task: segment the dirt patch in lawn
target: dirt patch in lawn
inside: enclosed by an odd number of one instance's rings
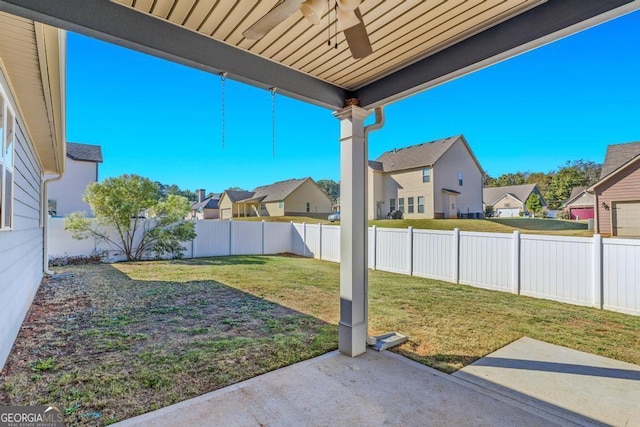
[[[337,327],[316,318],[211,280],[177,282],[158,280],[135,280],[109,265],[87,265],[64,268],[74,276],[46,280],[39,290],[4,369],[0,389],[0,405],[35,405],[56,404],[64,408],[68,425],[104,425],[137,415],[229,385],[268,371],[325,353],[337,347]]]

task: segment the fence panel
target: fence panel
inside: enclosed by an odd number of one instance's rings
[[[453,232],[447,231],[414,230],[413,243],[413,274],[422,277],[451,281],[453,277],[452,266]]]
[[[408,251],[408,229],[403,229],[377,228],[376,245],[376,269],[386,271],[404,274],[408,274],[409,258],[411,255]]]
[[[603,308],[611,310],[631,314],[640,315],[640,240],[612,239],[603,239]]]
[[[325,260],[335,262],[340,262],[340,226],[331,226],[323,225],[322,230],[322,259]]]
[[[195,222],[196,228],[196,238],[193,242],[193,257],[204,257],[230,255],[230,231],[231,221],[221,221],[201,220]],[[185,257],[189,256],[185,253]]]
[[[94,238],[90,237],[86,239],[80,240],[73,239],[72,234],[64,229],[64,218],[49,218],[48,228],[49,238],[48,242],[49,248],[49,258],[62,257],[87,256],[92,255],[96,249],[96,243]]]
[[[231,251],[232,255],[245,255],[262,254],[262,222],[238,221],[232,221],[231,228]]]
[[[302,256],[306,256],[306,248],[304,240],[305,226],[304,224],[292,223],[291,238],[291,252],[297,255]]]
[[[459,283],[489,289],[504,291],[512,291],[511,276],[513,265],[511,254],[513,250],[513,236],[509,234],[489,233],[461,232],[459,250],[460,254],[459,269]]]
[[[264,222],[264,254],[276,254],[280,253],[291,252],[292,227],[290,223]]]
[[[306,224],[306,252],[305,256],[307,256],[315,258],[319,258],[320,252],[320,224]]]
[[[572,237],[521,235],[521,241],[520,264],[521,262],[520,274],[521,294],[542,298],[581,305],[593,305],[593,239],[587,238]]]

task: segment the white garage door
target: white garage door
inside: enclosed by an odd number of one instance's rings
[[[501,209],[497,209],[497,216],[501,218],[506,217],[518,217],[519,215],[519,209],[517,208],[499,208]]]
[[[619,236],[640,236],[640,202],[617,202],[613,204],[613,223],[614,227],[613,234]]]

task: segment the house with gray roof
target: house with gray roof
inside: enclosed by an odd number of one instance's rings
[[[222,193],[214,193],[207,198],[205,189],[197,190],[198,199],[191,204],[191,210],[185,219],[192,220],[215,219],[220,219],[219,203]]]
[[[527,211],[526,206],[527,200],[533,195],[537,195],[540,199],[541,204],[543,208],[547,208],[547,203],[536,184],[524,184],[498,187],[487,187],[483,189],[483,200],[486,214],[497,217],[518,217],[522,213]]]
[[[385,218],[391,211],[400,210],[405,218],[413,219],[424,218],[482,217],[482,168],[463,135],[460,135],[424,143],[385,152],[373,161],[369,161],[368,215],[369,219]]]
[[[91,210],[89,205],[82,200],[87,187],[90,183],[98,181],[98,165],[103,162],[101,147],[96,145],[67,142],[65,165],[66,170],[65,174],[61,180],[52,182],[48,187],[48,192],[47,197],[49,214],[53,216],[65,216],[73,212],[80,211],[84,211],[91,215]]]
[[[594,218],[594,194],[588,193],[586,187],[578,186],[580,187],[574,187],[568,199],[562,207],[569,215],[569,219],[576,220],[585,220]]]
[[[229,219],[238,217],[285,216],[300,216],[325,217],[332,212],[332,201],[327,195],[310,177],[299,179],[292,179],[258,187],[251,191],[238,191],[228,190],[222,193],[219,204],[221,219]]]
[[[640,236],[640,141],[631,143],[608,145],[599,181],[586,190],[593,195],[595,210],[595,232],[607,236]]]

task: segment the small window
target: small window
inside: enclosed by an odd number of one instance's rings
[[[14,174],[13,165],[15,138],[15,119],[1,91],[0,93],[0,229],[8,229],[12,227],[13,189]]]
[[[310,207],[310,202],[306,202],[306,212],[311,212]]]
[[[278,206],[280,207],[278,208],[284,208],[284,201],[280,201]]]
[[[56,216],[57,214],[57,200],[53,199],[49,199],[48,202],[48,214],[52,216]]]
[[[418,208],[418,213],[424,213],[424,196],[420,196],[417,198]]]
[[[430,175],[431,169],[429,168],[424,168],[422,172],[423,176],[422,181],[423,179],[423,183],[427,183],[430,182]]]
[[[402,212],[404,213],[405,212],[404,199],[405,198],[399,198],[399,205],[398,209]]]
[[[414,197],[410,197],[407,199],[408,209],[408,213],[414,213]]]
[[[260,209],[262,212],[266,212],[267,211],[266,204],[262,203],[261,202]]]
[[[390,211],[394,211],[396,208],[396,199],[391,197],[389,205],[390,207]]]
[[[458,175],[459,186],[463,186],[463,174],[461,171]]]

